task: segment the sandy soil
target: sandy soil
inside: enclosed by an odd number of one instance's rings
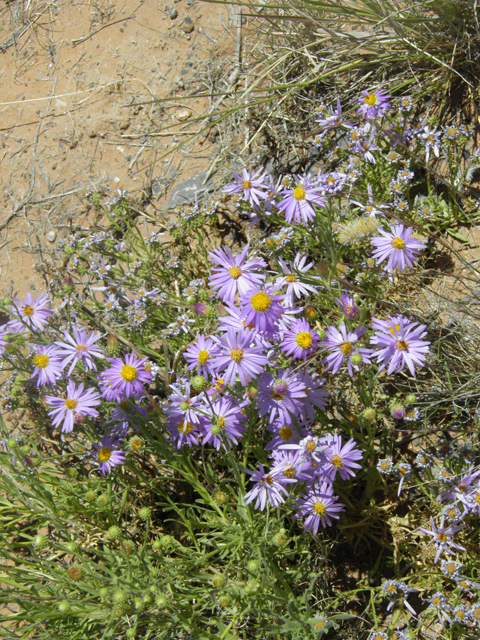
[[[215,149],[215,136],[202,136],[191,142],[191,137],[205,127],[205,119],[211,112],[216,99],[209,96],[221,76],[232,72],[237,17],[231,5],[188,0],[170,1],[169,6],[152,0],[136,1],[13,0],[0,9],[0,73],[2,80],[0,143],[0,182],[3,199],[0,216],[0,292],[22,296],[29,290],[42,290],[42,279],[35,269],[39,254],[51,251],[55,242],[73,223],[80,224],[85,193],[94,188],[108,195],[117,189],[127,189],[135,199],[151,200],[146,210],[153,220],[163,211],[172,183],[209,168]],[[187,99],[188,95],[200,91],[206,98]]]

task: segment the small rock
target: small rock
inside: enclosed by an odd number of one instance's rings
[[[194,26],[192,22],[188,23],[187,20],[187,18],[186,17],[184,23],[182,26],[182,30],[187,34],[193,32],[194,28]]]
[[[46,234],[46,238],[48,241],[53,243],[55,241],[56,237],[56,233],[53,229]]]
[[[178,10],[174,7],[169,9],[169,15],[172,20],[176,19],[178,16]]]
[[[153,196],[154,195],[158,195],[163,191],[163,187],[157,182],[152,182],[150,189]]]
[[[176,114],[176,119],[182,122],[186,120],[192,115],[192,111],[185,107],[178,110]]]
[[[186,5],[188,6],[192,6],[194,4],[195,0],[186,0]]]
[[[194,205],[195,199],[199,202],[205,198],[206,196],[214,191],[213,176],[212,174],[204,185],[208,172],[206,171],[189,178],[175,185],[172,189],[168,200],[166,204],[166,209],[173,209],[179,205]]]

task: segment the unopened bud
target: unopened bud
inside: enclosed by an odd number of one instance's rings
[[[190,382],[191,383],[191,387],[196,390],[204,390],[208,385],[208,383],[204,376],[199,375],[193,377]]]
[[[376,417],[376,413],[375,409],[369,407],[364,410],[362,415],[363,415],[364,418],[369,421],[373,421]]]
[[[363,358],[361,354],[357,352],[352,355],[350,359],[352,364],[355,365],[359,365],[363,362]]]
[[[217,588],[221,588],[226,585],[226,580],[225,576],[224,576],[220,574],[214,576],[212,580],[212,584]]]
[[[227,495],[223,492],[217,492],[216,494],[215,492],[214,498],[217,503],[222,504],[226,502],[227,500]]]
[[[408,405],[412,405],[416,403],[417,401],[417,397],[413,394],[408,394],[405,399],[406,404]]]
[[[112,525],[107,531],[107,535],[108,539],[113,540],[118,540],[121,536],[121,528],[115,525]]]
[[[47,547],[49,542],[48,538],[44,535],[42,534],[38,534],[34,539],[33,543],[36,548],[40,550],[42,550]]]
[[[144,520],[148,520],[151,516],[151,512],[150,508],[146,507],[142,507],[139,511],[138,513],[140,518]]]

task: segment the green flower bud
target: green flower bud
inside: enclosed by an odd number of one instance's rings
[[[60,613],[67,615],[71,612],[71,605],[69,601],[68,600],[64,600],[64,601],[59,602],[57,606]]]
[[[110,250],[114,249],[116,242],[113,238],[109,238],[104,241],[104,245],[106,249]]]
[[[104,587],[101,587],[98,592],[101,599],[103,601],[107,600],[109,593],[109,592],[108,588]]]
[[[363,358],[361,354],[359,353],[354,353],[350,358],[352,364],[357,366],[361,364],[363,362]]]
[[[18,445],[17,441],[13,438],[11,438],[7,440],[7,445],[9,449],[16,449]]]
[[[17,398],[21,397],[24,393],[22,387],[20,387],[14,386],[10,391],[10,395],[15,398]]]
[[[48,538],[45,535],[41,534],[37,534],[32,542],[37,549],[42,550],[48,546],[49,542]]]
[[[93,502],[95,500],[96,496],[96,495],[95,491],[91,490],[88,490],[84,495],[84,499],[89,502]]]
[[[112,599],[115,604],[122,604],[126,602],[126,598],[127,598],[126,594],[123,590],[119,589],[116,589],[113,593]]]
[[[68,479],[76,479],[78,476],[78,469],[77,469],[74,467],[69,467],[65,470],[65,474]]]
[[[151,512],[150,508],[146,507],[142,507],[139,511],[138,514],[140,518],[144,520],[148,520],[151,516]]]
[[[216,588],[220,588],[224,587],[226,583],[226,579],[224,575],[220,574],[216,575],[212,578],[212,583]]]
[[[413,394],[408,394],[405,399],[406,404],[411,405],[415,404],[417,401],[417,397]]]
[[[215,424],[213,424],[210,430],[212,435],[214,435],[215,436],[220,434],[222,430],[220,426]]]
[[[260,568],[260,564],[257,560],[253,559],[248,562],[246,566],[248,571],[252,573],[256,573],[258,572]]]
[[[108,539],[113,540],[118,540],[121,536],[121,528],[115,525],[112,525],[107,531],[107,535]]]
[[[155,594],[156,593],[158,589],[155,585],[151,585],[149,588],[149,591],[153,594]],[[151,569],[152,575],[153,576],[155,577],[159,572],[159,571],[156,567],[152,567]]]
[[[189,404],[186,402],[182,402],[179,407],[181,411],[187,411],[189,408]]]
[[[218,601],[221,607],[225,608],[229,606],[230,602],[230,598],[228,594],[222,594],[218,599]]]
[[[82,262],[77,266],[76,270],[79,275],[86,275],[89,271],[89,270],[86,264]]]
[[[142,438],[138,436],[133,436],[129,441],[129,445],[130,449],[135,451],[139,451],[143,449],[144,443]]]
[[[67,551],[68,550],[70,554],[75,554],[78,552],[79,548],[79,544],[73,541],[71,541],[66,544]]]
[[[159,539],[160,541],[162,549],[163,548],[169,548],[175,545],[176,541],[175,540],[172,536],[168,535],[164,535]]]
[[[31,449],[30,445],[27,444],[20,447],[19,449],[22,455],[26,456],[30,454]]]
[[[143,596],[143,603],[146,605],[148,605],[152,603],[153,602],[153,598],[152,594],[147,592]]]
[[[163,595],[159,595],[155,600],[155,603],[158,608],[162,610],[166,609],[168,604],[167,598]]]
[[[76,581],[80,580],[83,576],[83,568],[77,565],[73,565],[68,569],[67,574],[70,579]]]
[[[129,555],[133,552],[135,551],[135,544],[133,541],[129,540],[125,540],[123,543],[123,545],[125,552]]]
[[[224,492],[218,491],[220,492],[215,493],[214,498],[217,503],[222,504],[226,502],[227,500],[227,496]]]
[[[154,540],[152,544],[152,548],[154,551],[158,551],[162,549],[163,545],[161,539],[158,539],[158,538]]]
[[[281,546],[285,546],[288,542],[289,540],[285,533],[281,531],[280,531],[273,537],[273,541],[274,545],[281,547]]]
[[[143,609],[144,604],[142,599],[140,598],[135,598],[134,601],[134,606],[137,611],[142,611]]]
[[[193,377],[190,382],[193,389],[197,390],[201,390],[205,389],[208,385],[208,383],[204,376],[200,375]]]
[[[188,296],[186,300],[187,304],[193,304],[195,301],[195,297],[193,296]]]
[[[106,494],[100,494],[96,499],[96,503],[99,508],[102,509],[108,507],[110,500],[108,495]]]
[[[365,408],[362,414],[365,419],[369,421],[373,421],[376,417],[376,413],[375,409],[368,407],[366,408]]]
[[[125,631],[125,635],[127,639],[128,640],[134,640],[134,639],[136,635],[136,630],[133,628],[129,628]]]
[[[72,256],[75,252],[76,251],[75,248],[65,245],[63,249],[64,253],[68,256]]]
[[[251,595],[257,592],[258,590],[258,584],[256,580],[257,579],[249,579],[246,584],[245,587],[245,591],[247,595]]]

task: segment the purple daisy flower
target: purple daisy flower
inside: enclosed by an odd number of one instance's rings
[[[168,398],[168,404],[166,405],[165,412],[170,422],[173,420],[176,424],[181,420],[197,424],[201,421],[201,414],[200,412],[201,404],[204,394],[192,395],[191,391],[190,382],[186,381],[184,387],[184,391],[179,384],[170,385],[173,392]]]
[[[362,93],[362,97],[357,98],[357,102],[361,105],[357,112],[365,119],[370,119],[382,117],[390,107],[391,105],[389,101],[390,95],[385,90],[368,91],[364,90]]]
[[[346,318],[355,319],[359,317],[360,313],[359,309],[354,302],[353,295],[349,294],[345,291],[342,291],[340,298],[335,299]]]
[[[373,253],[373,257],[380,263],[388,258],[387,268],[390,270],[398,269],[403,271],[407,266],[412,267],[414,263],[418,261],[418,256],[426,246],[420,240],[411,237],[414,229],[410,227],[405,229],[402,223],[390,224],[390,231],[379,230],[380,236],[376,236],[371,239],[371,244],[376,248]]]
[[[242,406],[238,404],[234,404],[232,400],[226,396],[214,402],[209,407],[205,406],[205,409],[208,414],[203,425],[205,432],[205,436],[202,444],[208,444],[212,443],[217,451],[222,447],[226,449],[226,445],[238,444],[238,442],[243,436],[245,429],[242,423],[247,422],[247,416],[242,414]]]
[[[426,325],[420,325],[416,322],[412,322],[402,316],[390,317],[387,321],[372,318],[372,327],[377,331],[371,339],[371,344],[381,348],[372,354],[381,364],[380,371],[388,364],[388,374],[402,371],[406,363],[411,373],[415,377],[415,364],[421,368],[424,364],[426,355],[429,351],[430,342],[422,339],[427,335]]]
[[[110,474],[113,468],[123,464],[126,458],[124,453],[121,449],[117,448],[121,442],[115,434],[107,435],[103,437],[100,443],[93,443],[96,450],[93,454],[99,465],[99,469],[104,476]]]
[[[71,364],[67,374],[70,375],[78,361],[82,361],[86,370],[98,371],[93,358],[105,359],[104,350],[94,344],[101,338],[101,333],[91,331],[87,336],[87,332],[74,326],[73,329],[73,337],[69,335],[65,330],[64,337],[67,342],[58,341],[54,343],[60,348],[58,352],[65,356],[62,362],[62,366],[64,367],[71,362]]]
[[[289,331],[285,332],[283,340],[279,345],[286,355],[290,356],[294,359],[299,359],[306,360],[307,356],[312,354],[316,350],[319,337],[316,331],[312,330],[309,323],[304,319],[293,320]]]
[[[268,174],[262,168],[254,173],[249,172],[243,167],[241,176],[235,172],[232,172],[237,181],[232,184],[228,185],[222,189],[223,193],[238,195],[255,207],[260,207],[260,199],[266,199],[268,195]]]
[[[320,378],[316,372],[310,373],[308,369],[304,371],[299,371],[297,374],[297,379],[301,381],[305,386],[305,392],[306,396],[303,400],[303,408],[309,419],[314,420],[316,416],[315,407],[323,411],[326,409],[329,396],[329,391],[325,389],[321,386],[325,383],[325,378]]]
[[[45,403],[49,406],[53,408],[49,413],[54,427],[58,427],[62,424],[62,432],[67,434],[71,432],[78,417],[85,417],[87,416],[96,417],[100,414],[93,407],[98,406],[101,401],[101,396],[95,389],[84,389],[84,384],[82,383],[77,387],[73,381],[69,381],[66,392],[66,398],[60,398],[53,396],[45,396]]]
[[[336,109],[332,108],[330,112],[325,117],[325,110],[323,111],[322,116],[316,120],[323,133],[329,130],[337,127],[341,125],[350,129],[352,125],[344,121],[341,104],[339,98],[337,98],[337,104]]]
[[[289,478],[293,478],[298,482],[309,480],[310,476],[308,470],[310,469],[311,463],[303,458],[299,451],[293,451],[277,450],[272,452],[272,457],[276,464],[284,467],[283,475]]]
[[[186,417],[180,413],[171,416],[167,423],[167,427],[176,443],[177,448],[180,449],[184,443],[185,444],[190,447],[198,445],[200,439],[202,434],[201,429],[203,422],[199,423],[191,423]]]
[[[323,483],[319,486],[310,490],[308,494],[299,499],[296,506],[300,510],[296,517],[305,517],[303,527],[316,535],[318,531],[320,524],[325,528],[332,525],[331,519],[340,519],[339,513],[344,510],[344,505],[337,502],[338,497],[333,495],[333,488],[328,483]]]
[[[49,384],[53,385],[62,376],[63,370],[62,360],[59,352],[53,344],[49,346],[41,346],[37,348],[36,353],[33,357],[33,363],[35,367],[33,372],[31,378],[38,376],[37,383],[37,387],[45,386]]]
[[[312,205],[322,208],[325,208],[325,201],[320,192],[319,186],[308,175],[303,177],[299,176],[295,176],[297,186],[292,189],[288,189],[281,191],[284,197],[278,206],[279,213],[284,211],[286,221],[290,223],[302,223],[307,224],[315,218],[316,213]]]
[[[242,313],[245,314],[245,322],[246,326],[253,325],[257,330],[265,333],[273,331],[275,322],[279,319],[284,312],[284,310],[280,304],[284,297],[275,293],[275,288],[269,285],[259,288],[252,288],[247,293],[242,296],[240,304]]]
[[[269,358],[262,353],[262,347],[256,346],[249,346],[254,342],[255,332],[249,330],[236,332],[231,329],[227,329],[227,335],[218,339],[219,353],[212,361],[212,366],[216,368],[219,372],[225,370],[223,374],[223,379],[225,384],[233,384],[238,376],[242,385],[245,386],[260,373],[269,362]]]
[[[354,477],[356,472],[352,470],[361,468],[357,461],[363,459],[363,452],[355,448],[355,440],[351,439],[342,446],[342,438],[339,434],[334,434],[329,443],[328,448],[324,450],[323,455],[325,459],[323,466],[323,472],[328,478],[330,482],[334,482],[337,472],[338,472],[343,480],[348,480],[350,476]]]
[[[35,299],[32,299],[30,291],[28,292],[23,302],[16,298],[12,298],[12,305],[15,310],[18,317],[11,319],[8,323],[8,327],[11,332],[19,332],[31,329],[41,331],[45,328],[54,312],[49,308],[50,302],[48,295],[45,292]]]
[[[331,370],[334,375],[341,369],[346,358],[348,373],[352,377],[354,368],[358,372],[359,366],[351,363],[351,356],[355,353],[359,353],[362,357],[363,361],[369,363],[371,353],[370,349],[354,347],[354,343],[360,339],[367,329],[361,325],[352,331],[348,331],[343,321],[338,330],[332,326],[328,327],[326,331],[326,338],[320,343],[332,352],[322,361],[326,366],[326,370]]]
[[[436,527],[433,518],[430,518],[431,526],[431,530],[421,527],[417,530],[425,534],[432,536],[432,539],[427,546],[426,549],[433,543],[437,550],[434,562],[434,564],[437,564],[443,551],[448,555],[456,555],[454,549],[465,551],[467,550],[453,541],[453,536],[459,531],[465,527],[465,525],[457,525],[459,526],[449,525],[448,527],[444,527],[445,515],[442,515],[440,526]]]
[[[299,275],[305,274],[314,266],[313,262],[306,264],[307,258],[299,253],[297,253],[293,263],[290,261],[288,266],[282,258],[279,258],[279,263],[283,273],[277,277],[275,281],[275,286],[280,287],[287,285],[287,290],[284,302],[287,306],[293,306],[295,297],[300,298],[304,295],[308,295],[309,292],[316,293],[317,291],[316,287],[303,282],[299,279]],[[320,280],[320,278],[313,276],[306,276],[314,280]]]
[[[213,273],[209,279],[209,283],[212,288],[217,291],[217,294],[224,302],[233,304],[237,290],[240,296],[245,294],[253,287],[261,285],[265,278],[264,274],[253,273],[257,269],[265,269],[267,265],[264,260],[256,258],[246,261],[247,254],[249,249],[248,243],[241,253],[234,257],[228,248],[229,247],[219,248],[209,252],[209,261],[220,266],[212,268]]]
[[[277,422],[272,425],[267,425],[267,429],[273,433],[273,438],[266,446],[267,451],[276,450],[283,445],[290,444],[296,444],[307,435],[305,429],[298,430],[294,425],[284,424]]]
[[[209,375],[213,377],[216,375],[216,371],[211,366],[212,359],[218,354],[218,348],[215,342],[209,337],[205,338],[204,334],[199,334],[194,343],[190,345],[184,353],[184,357],[188,363],[187,370],[195,369],[197,373],[202,375],[207,378]]]
[[[148,384],[154,379],[151,371],[146,370],[145,364],[149,358],[138,359],[133,352],[122,358],[110,359],[110,367],[103,372],[101,383],[104,398],[110,399],[120,397],[131,397],[144,391],[144,384]]]
[[[290,374],[289,368],[284,372],[279,368],[276,379],[266,372],[259,381],[258,405],[259,415],[262,417],[268,414],[271,422],[278,420],[283,424],[291,424],[293,418],[297,418],[303,411],[303,404],[302,399],[306,397],[305,390],[305,385],[299,380],[295,374]]]
[[[259,470],[255,471],[245,470],[246,473],[252,476],[250,481],[257,483],[244,497],[246,505],[256,499],[254,508],[263,511],[267,503],[274,507],[285,502],[283,494],[288,496],[288,492],[284,485],[290,483],[297,481],[291,478],[286,477],[283,473],[284,469],[283,465],[277,465],[268,471],[264,469],[263,465],[259,462]]]

